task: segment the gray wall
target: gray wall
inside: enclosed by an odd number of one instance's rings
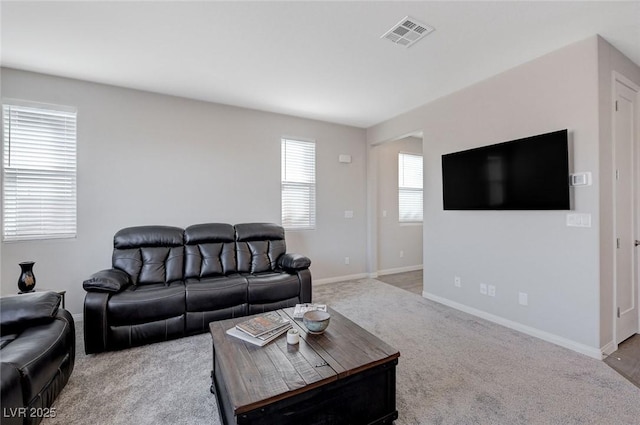
[[[399,140],[385,143],[375,147],[378,152],[377,159],[377,187],[378,191],[377,198],[378,236],[377,240],[378,256],[378,272],[386,273],[399,271],[411,268],[419,268],[422,264],[423,251],[422,232],[423,224],[411,223],[400,223],[398,211],[398,156],[399,152],[422,154],[422,139],[414,137],[410,137]],[[383,211],[387,212],[386,218],[383,215]],[[400,257],[400,251],[403,251],[403,257]]]
[[[317,143],[317,227],[313,231],[287,232],[288,251],[303,253],[312,259],[312,272],[315,280],[365,272],[366,232],[366,143],[363,129],[179,98],[3,68],[1,89],[3,97],[74,106],[78,108],[78,235],[76,239],[2,243],[2,294],[15,293],[20,261],[34,260],[38,287],[67,289],[67,307],[74,313],[81,313],[84,294],[81,282],[96,270],[110,267],[113,234],[120,228],[137,225],[158,224],[181,226],[206,222],[280,222],[280,137],[285,136],[315,139]],[[338,163],[338,154],[351,154],[352,164]],[[354,219],[344,219],[344,210],[354,210]],[[344,265],[344,256],[350,256],[350,265]]]
[[[495,316],[553,336],[587,349],[600,347],[599,322],[599,166],[597,39],[593,37],[549,54],[373,127],[367,130],[368,143],[374,144],[418,131],[424,134],[425,181],[424,260],[424,294]],[[447,153],[547,132],[569,128],[573,143],[573,167],[575,171],[592,171],[594,180],[593,186],[573,189],[574,211],[592,214],[593,227],[589,228],[571,228],[566,226],[566,211],[442,211],[441,155]],[[496,297],[480,295],[479,283],[496,285]],[[529,307],[518,305],[519,291],[528,293]],[[455,275],[462,277],[462,288],[454,287]]]

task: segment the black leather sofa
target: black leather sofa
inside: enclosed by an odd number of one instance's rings
[[[74,367],[75,355],[75,326],[71,314],[60,307],[61,296],[54,292],[36,292],[0,298],[0,384],[2,425],[25,424],[39,424],[43,418],[56,416],[55,408],[50,407],[68,381]]]
[[[111,269],[100,271],[84,282],[83,287],[87,291],[84,304],[84,327],[85,349],[87,354],[119,349],[205,332],[212,321],[258,313],[308,302],[312,300],[310,261],[307,257],[286,252],[284,229],[279,225],[264,223],[229,224],[211,223],[191,226],[185,229],[166,226],[142,226],[122,229],[115,235]]]

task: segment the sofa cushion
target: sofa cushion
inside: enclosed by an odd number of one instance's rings
[[[51,291],[35,292],[3,297],[0,298],[0,334],[4,335],[6,334],[17,333],[28,327],[39,324],[49,322],[54,318],[58,310],[61,300],[61,295]]]
[[[285,240],[285,235],[284,228],[279,225],[271,223],[243,223],[235,225],[236,237],[236,241],[270,240]]]
[[[168,284],[150,284],[138,286],[130,286],[122,292],[112,294],[107,303],[107,313],[109,324],[115,326],[130,325],[161,320],[181,315],[185,313],[185,288],[183,282],[175,282]]]
[[[139,248],[139,247],[180,246],[183,244],[183,229],[169,226],[138,226],[125,228],[118,231],[114,236],[114,248],[118,249]]]
[[[183,279],[182,267],[183,269],[184,248],[181,246],[177,247],[145,247],[134,249],[115,249],[113,255],[113,265],[115,269],[119,269],[130,275],[133,285],[140,285],[160,283],[167,283]]]
[[[186,288],[186,312],[210,311],[239,305],[247,303],[247,280],[244,276],[236,275],[214,277],[197,280],[187,280],[185,284]]]
[[[140,249],[142,260],[142,265],[137,284],[167,283],[183,279],[183,264],[184,250],[182,246],[180,247],[146,247]]]
[[[244,273],[259,273],[276,270],[277,266],[277,262],[279,257],[286,252],[285,234],[283,228],[279,225],[267,223],[247,223],[236,225],[237,257],[238,271]]]
[[[233,242],[235,239],[235,230],[232,225],[223,223],[207,223],[203,224],[198,224],[187,227],[184,232],[184,236],[185,244],[192,245],[203,243],[218,242]]]
[[[136,248],[122,249],[114,248],[112,256],[112,265],[114,269],[121,270],[129,276],[132,284],[137,284],[139,275],[142,267],[142,259],[140,249]]]
[[[189,312],[189,310],[186,314],[185,328],[186,334],[190,335],[198,333],[207,332],[209,329],[209,323],[220,320],[245,316],[248,314],[248,304],[241,304],[230,307],[207,311]]]
[[[121,229],[114,237],[114,248],[112,260],[113,268],[122,270],[130,276],[133,285],[139,285],[174,282],[183,279],[184,250],[183,243],[183,230],[177,227],[163,226],[140,226]]]
[[[110,324],[107,337],[110,349],[123,349],[150,343],[155,342],[159,342],[181,337],[185,335],[185,314],[174,317],[153,321],[148,321],[143,323],[119,326],[114,326]]]
[[[76,337],[70,334],[72,329],[70,323],[61,319],[55,319],[48,323],[27,328],[14,340],[2,349],[2,363],[10,363],[20,372],[23,394],[25,402],[32,401],[56,374],[61,365],[65,362],[65,358],[69,356],[69,346],[71,339]]]
[[[249,304],[272,302],[300,296],[300,282],[297,276],[284,273],[263,273],[255,275],[247,275],[248,287],[248,298]]]
[[[235,246],[235,232],[234,227],[228,224],[212,223],[189,226],[185,230],[185,278],[204,278],[213,276],[226,275],[237,272]]]
[[[235,245],[232,241],[231,243],[207,243],[195,245],[187,245],[185,248],[186,259],[185,278],[203,278],[228,274],[235,273],[237,270],[235,259]]]

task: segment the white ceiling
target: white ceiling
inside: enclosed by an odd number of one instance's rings
[[[640,2],[417,2],[319,2],[192,2],[180,1],[112,2],[2,1],[1,6],[1,65],[5,66],[203,100],[363,127],[368,127],[566,45],[599,34],[640,65]],[[379,37],[406,15],[435,27],[436,31],[408,49]]]

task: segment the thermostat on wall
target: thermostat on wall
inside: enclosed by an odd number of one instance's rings
[[[573,186],[590,186],[592,183],[592,177],[591,172],[582,172],[580,173],[575,173],[570,175],[570,185]]]
[[[342,163],[351,163],[352,161],[351,155],[344,154],[340,154],[339,157],[339,162]]]

